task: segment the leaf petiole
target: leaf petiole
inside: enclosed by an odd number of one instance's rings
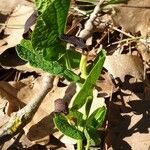
[[[77,150],[83,150],[83,144],[82,140],[78,140],[77,143]]]
[[[71,65],[69,59],[68,53],[66,49],[65,61],[67,69],[71,70]]]
[[[88,56],[88,52],[84,53],[83,53],[81,57],[80,64],[79,68],[81,73],[81,78],[86,79],[88,75],[87,74],[87,64]]]
[[[90,146],[90,142],[91,144],[90,140],[87,140],[87,144],[86,145],[85,150],[89,150]]]

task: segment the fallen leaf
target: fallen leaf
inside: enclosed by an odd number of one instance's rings
[[[25,106],[22,104],[23,103],[19,101],[16,96],[17,90],[8,83],[3,81],[0,81],[0,104],[6,103],[5,105],[4,114],[5,112],[8,116],[12,115],[10,114],[19,110],[19,108]]]
[[[20,0],[1,0],[0,3],[0,10],[1,14],[9,15],[15,8],[19,1]]]
[[[32,6],[33,8],[33,4],[34,0],[1,0],[0,3],[0,14],[6,15],[10,15],[16,7],[18,5],[25,5]]]
[[[116,122],[114,122],[114,118],[109,124],[109,128],[107,138],[109,147],[113,146],[113,149],[123,149],[121,150],[131,149],[135,150],[140,149],[148,149],[150,145],[150,134],[149,136],[150,128],[150,119],[149,115],[150,115],[149,111],[150,109],[149,100],[145,100],[144,98],[144,94],[142,93],[131,93],[128,101],[128,105],[131,107],[130,111],[123,113],[119,112],[122,117],[123,118]],[[113,116],[115,116],[116,111],[113,111],[109,110],[111,111],[110,115]],[[117,104],[112,104],[114,105],[111,109],[116,107],[119,111],[119,106],[115,105]]]
[[[96,88],[98,91],[98,96],[101,97],[105,97],[105,98],[109,97],[118,90],[118,87],[111,81],[113,80],[108,72],[103,72],[105,73],[102,73],[100,78],[101,79],[97,80],[96,84]]]
[[[52,91],[47,95],[43,101],[43,102],[38,110],[32,120],[25,128],[26,133],[29,140],[34,142],[37,143],[43,144],[48,143],[49,139],[49,134],[52,134],[54,131],[53,117],[54,105],[54,101],[59,98],[63,98],[65,91],[67,87],[63,88],[57,88],[53,91]],[[45,137],[47,138],[46,140],[44,139]],[[26,96],[28,96],[27,94]]]
[[[112,17],[116,26],[121,26],[126,32],[130,32],[134,34],[140,32],[142,36],[146,36],[145,37],[150,35],[150,11],[149,6],[150,8],[150,4],[149,0],[129,0],[128,3],[129,4],[125,4],[119,5],[114,7],[115,13]]]
[[[7,49],[11,47],[13,47],[17,45],[21,41],[23,32],[24,32],[24,27],[25,23],[28,18],[33,12],[33,7],[22,5],[18,5],[16,4],[17,0],[14,5],[17,6],[13,11],[13,12],[10,16],[9,14],[9,19],[5,22],[7,25],[4,30],[4,35],[2,40],[0,40],[1,41],[5,42],[5,44],[1,45],[0,50],[0,54],[6,50]]]
[[[54,127],[53,120],[54,102],[55,100],[60,98],[64,98],[65,101],[69,103],[69,102],[74,94],[74,90],[75,90],[73,85],[62,87],[57,87],[52,90],[45,98],[33,118],[31,122],[24,128],[26,132],[26,134],[29,140],[35,143],[42,144],[48,143],[49,141],[49,135],[55,132]],[[8,83],[3,81],[0,82],[0,89],[2,89],[2,91],[0,95],[0,102],[3,103],[5,99],[5,101],[7,101],[9,107],[7,109],[7,114],[9,114],[9,115],[28,104],[30,100],[37,96],[37,93],[40,93],[41,85],[43,84],[40,85],[40,77],[36,80],[35,81],[33,77],[30,77],[17,82],[13,81]],[[57,83],[58,82],[54,83],[57,84]]]
[[[53,120],[54,105],[56,103],[54,103],[56,99],[64,99],[68,104],[71,99],[74,93],[74,86],[72,85],[64,87],[57,87],[53,90],[50,92],[48,94],[43,101],[43,102],[32,120],[25,128],[26,133],[29,140],[34,142],[35,143],[45,144],[49,142],[49,135],[54,133],[57,131],[54,127]],[[59,134],[56,134],[61,136],[57,136],[58,140],[62,135],[62,133],[58,132],[57,133]]]
[[[42,75],[44,76],[39,77],[33,82],[30,84],[23,87],[19,90],[18,91],[16,95],[17,95],[17,99],[22,103],[26,104],[30,104],[34,105],[31,103],[34,102],[36,100],[41,100],[39,101],[43,100],[43,97],[41,96],[46,96],[43,94],[45,94],[49,91],[47,90],[52,90],[48,87],[52,88],[53,82],[53,77],[50,77],[46,75]],[[19,113],[22,110],[22,111],[22,113],[24,109],[22,109],[21,108],[21,107],[19,108],[20,110],[16,114],[18,113],[19,116]],[[50,80],[51,82],[52,83],[48,83],[47,80]],[[40,118],[40,113],[38,117],[38,121]],[[23,108],[24,108],[31,109],[26,107],[22,107]],[[12,97],[12,101],[14,100]],[[54,111],[52,110],[50,109],[50,111]],[[2,131],[0,132],[3,132],[3,130],[1,129]],[[41,90],[42,85],[43,87]],[[30,108],[32,109],[33,106]],[[35,106],[33,107],[37,108]],[[47,125],[46,123],[45,127]],[[47,134],[48,136],[48,131]],[[36,104],[35,102],[34,106],[35,104]],[[45,90],[47,91],[44,91]],[[16,106],[17,108],[17,105]],[[50,123],[51,125],[51,122]],[[7,124],[8,126],[8,123]]]
[[[150,54],[149,47],[148,43],[140,42],[137,44],[137,49],[141,55],[143,60],[147,63],[149,63],[150,61]]]
[[[123,55],[117,55],[107,56],[105,61],[104,66],[108,71],[109,73],[113,75],[114,79],[115,78],[119,77],[123,82],[125,76],[128,75],[135,77],[137,79],[143,80],[144,70],[143,62],[142,62],[141,58],[137,56],[129,55],[121,54]]]

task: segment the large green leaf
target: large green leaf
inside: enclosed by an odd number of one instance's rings
[[[40,68],[45,71],[51,74],[57,75],[62,74],[63,74],[64,70],[63,66],[62,66],[56,61],[48,61],[43,58],[43,56],[39,55],[38,55],[31,50],[27,49],[24,47],[20,45],[18,45],[17,48],[17,52],[20,57],[24,60],[29,61],[30,65],[37,68]]]
[[[57,30],[59,34],[59,35],[63,34],[65,29],[67,18],[68,12],[70,5],[70,0],[54,0],[44,12],[42,15],[42,17],[46,25],[50,27],[51,29],[55,30],[57,27]]]
[[[90,72],[87,78],[84,83],[79,92],[75,98],[73,102],[73,104],[71,110],[74,111],[72,110],[77,110],[83,106],[86,102],[86,101],[88,98],[93,96],[93,88],[96,82],[100,75],[101,71],[103,67],[103,64],[105,60],[105,52],[103,51],[102,50],[99,54],[97,59],[96,60],[95,64],[93,68]]]
[[[54,121],[55,125],[57,128],[59,130],[65,135],[77,140],[83,140],[85,138],[83,133],[79,130],[73,125],[70,125],[65,117],[66,116],[61,115],[63,114],[57,113],[56,113],[54,117]]]
[[[49,60],[58,60],[61,54],[65,53],[66,50],[64,46],[59,39],[58,36],[57,27],[55,30],[50,28],[51,26],[49,27],[45,24],[42,18],[41,17],[37,19],[37,24],[32,35],[32,43],[33,47],[37,54],[43,55],[44,59]]]
[[[27,61],[34,67],[40,68],[45,71],[55,75],[62,75],[71,81],[77,81],[81,78],[70,70],[67,69],[65,61],[60,61],[60,60],[64,55],[63,59],[67,59],[65,55],[67,54],[70,57],[68,52],[66,52],[65,44],[59,39],[59,35],[64,33],[67,15],[70,3],[70,0],[36,0],[36,4],[39,10],[42,14],[38,17],[36,25],[34,31],[33,31],[31,40],[22,40],[19,46],[17,46],[17,52],[19,56],[23,59]],[[78,53],[77,55],[77,59],[72,59],[68,58],[72,65],[75,61],[76,63],[74,64],[77,64],[80,57]]]
[[[26,40],[24,39],[20,42],[20,46],[19,44],[16,49],[18,54],[23,60],[28,61],[29,61],[30,65],[37,68],[41,68],[42,70],[50,73],[51,74],[58,75],[62,75],[68,79],[69,81],[73,81],[76,82],[80,80],[80,77],[70,70],[67,69],[57,61],[48,61],[44,59],[42,55],[38,54],[37,55],[32,46],[32,44],[30,40]]]
[[[37,53],[42,54],[43,52],[43,57],[47,60],[58,60],[66,50],[64,46],[64,44],[59,38],[60,35],[64,33],[66,22],[68,11],[70,4],[70,0],[54,0],[39,17],[33,33],[32,36],[32,43],[33,47]]]

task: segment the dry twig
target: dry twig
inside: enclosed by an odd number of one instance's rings
[[[105,0],[100,0],[99,2],[94,9],[94,10],[91,14],[89,20],[85,23],[85,27],[84,28],[80,33],[79,37],[80,37],[86,40],[87,39],[91,36],[91,33],[92,31],[95,27],[94,23],[93,23],[96,19],[98,15],[101,10],[101,6]]]
[[[41,91],[36,94],[35,95],[30,101],[30,103],[25,106],[25,107],[18,111],[15,115],[11,117],[9,121],[0,128],[0,145],[9,140],[18,133],[30,122],[40,105],[44,98],[51,89],[52,89],[53,85],[53,77],[51,76],[45,75],[47,76],[43,76],[41,81],[39,82],[37,86],[42,86]]]

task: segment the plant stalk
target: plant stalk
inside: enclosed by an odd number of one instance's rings
[[[86,79],[87,77],[87,63],[88,57],[88,53],[84,53],[86,54],[82,54],[80,62],[80,66],[79,66],[81,73],[81,78]]]
[[[90,140],[87,140],[87,144],[86,145],[85,150],[89,150],[90,146]]]
[[[71,69],[71,66],[68,55],[68,52],[66,50],[65,60],[67,69],[71,70],[69,69]]]
[[[83,150],[83,145],[82,140],[78,140],[77,143],[77,150]]]

